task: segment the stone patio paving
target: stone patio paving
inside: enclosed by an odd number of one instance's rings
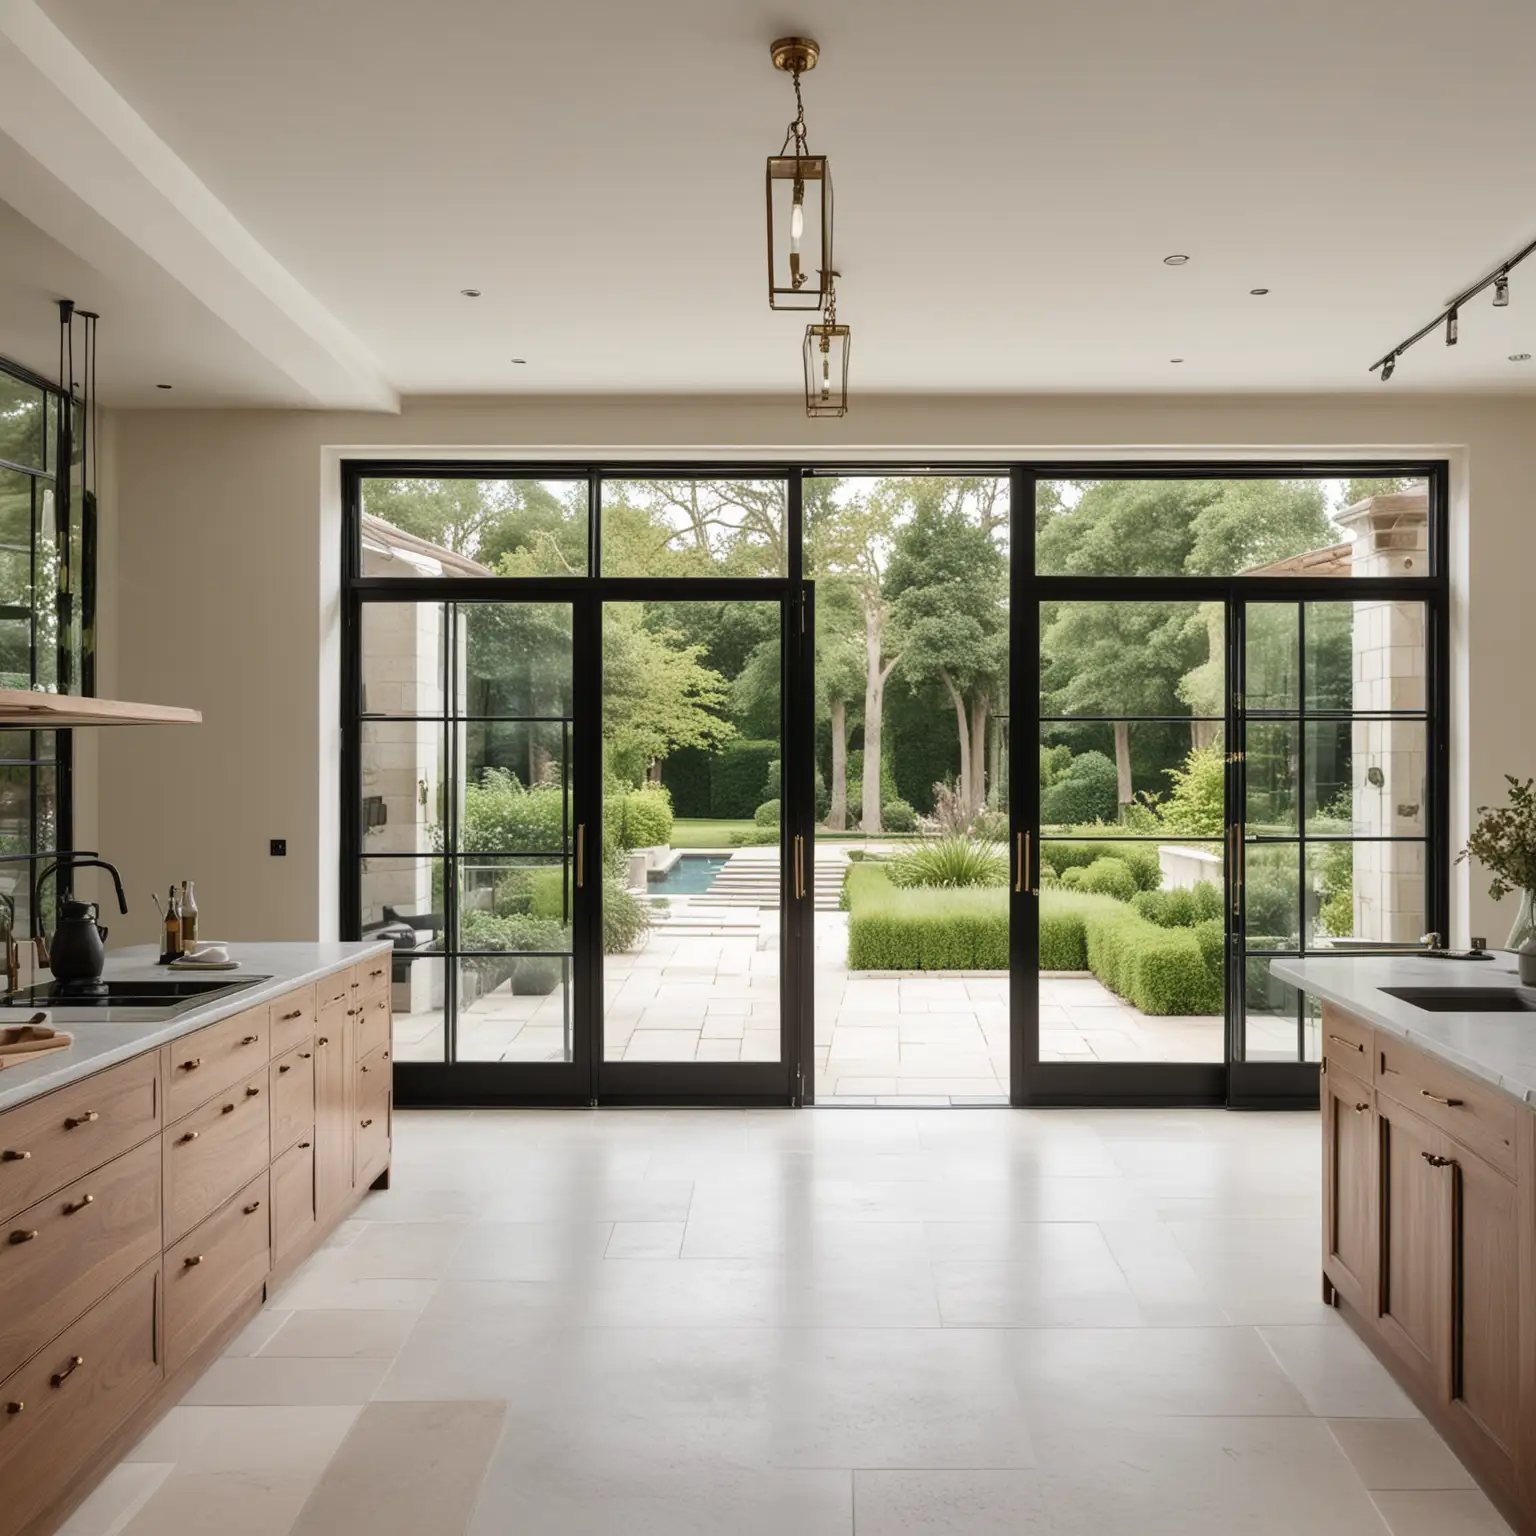
[[[780,1046],[779,963],[776,849],[746,849],[734,855],[729,902],[704,896],[674,900],[638,952],[605,958],[605,1060],[725,1062],[778,1060]],[[969,1102],[1006,1099],[1009,1070],[1008,978],[1001,974],[940,975],[848,973],[846,918],[825,895],[841,884],[843,860],[835,849],[819,848],[815,951],[816,1090],[819,1100]],[[1214,1016],[1148,1018],[1089,976],[1047,974],[1039,979],[1042,1060],[1091,1062],[1219,1062],[1223,1055],[1223,1020]],[[459,1020],[459,1060],[561,1061],[568,1051],[565,987],[545,997],[515,996],[507,983],[467,1006]],[[397,1060],[441,1059],[441,1009],[396,1015]],[[1249,1020],[1249,1054],[1294,1059],[1295,1027],[1283,1020]],[[761,890],[765,907],[752,907],[741,896],[744,883]]]

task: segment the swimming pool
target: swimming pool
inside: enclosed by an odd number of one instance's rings
[[[706,892],[719,872],[729,860],[725,857],[684,853],[665,875],[650,874],[648,890],[650,895],[671,896],[702,894]]]

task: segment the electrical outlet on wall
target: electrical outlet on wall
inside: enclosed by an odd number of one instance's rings
[[[270,855],[273,857],[286,857],[286,839],[278,838],[270,839]]]

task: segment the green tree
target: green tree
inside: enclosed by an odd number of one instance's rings
[[[580,481],[561,488],[531,480],[499,479],[489,480],[404,478],[371,480],[364,485],[363,514],[506,575],[564,575],[584,573],[586,567],[587,517],[586,484]]]
[[[914,513],[895,536],[885,588],[903,656],[902,671],[914,681],[937,675],[948,695],[956,716],[960,767],[958,793],[962,812],[971,816],[986,803],[986,751],[988,718],[1002,691],[1008,664],[1007,564],[985,523],[986,510],[974,506],[967,483],[934,477],[914,482]]]

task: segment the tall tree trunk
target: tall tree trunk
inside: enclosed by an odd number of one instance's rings
[[[1117,797],[1123,818],[1124,810],[1132,804],[1133,797],[1129,729],[1129,722],[1117,720],[1114,725],[1114,740],[1117,775]]]
[[[887,680],[900,659],[899,655],[882,664],[884,615],[876,600],[866,602],[866,661],[867,665],[864,719],[864,761],[862,790],[861,829],[867,833],[879,833],[882,829],[881,813],[882,799],[881,770],[883,699]]]
[[[827,819],[828,830],[841,832],[847,828],[847,728],[846,701],[836,698],[830,701],[831,747],[831,771],[830,804]]]
[[[961,810],[967,815],[974,813],[971,737],[964,697],[956,687],[947,670],[941,667],[939,674],[952,700],[956,714],[959,749],[958,793]]]
[[[662,759],[656,758],[650,762],[647,772],[647,781],[660,787],[662,781]]]
[[[990,702],[988,693],[982,692],[973,699],[971,707],[971,764],[974,777],[972,792],[972,812],[978,812],[986,806],[987,730]]]

